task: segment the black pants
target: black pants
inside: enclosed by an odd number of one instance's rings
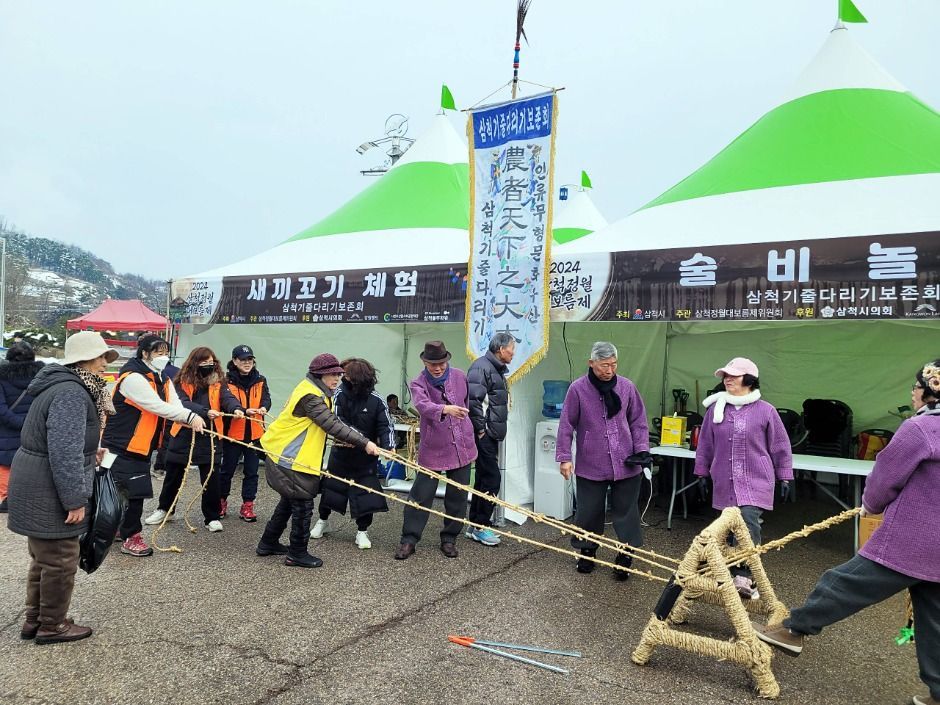
[[[607,494],[609,488],[611,495],[611,517],[614,529],[619,541],[638,547],[643,545],[643,539],[638,502],[640,488],[643,475],[639,474],[635,477],[613,481],[594,481],[576,475],[577,508],[574,522],[576,526],[603,536]],[[572,537],[571,543],[574,548],[593,550],[599,548],[597,543]]]
[[[448,484],[445,491],[444,505],[446,514],[460,519],[445,519],[440,536],[441,543],[454,543],[463,526],[463,519],[466,515],[467,507],[467,492]],[[419,542],[429,517],[429,513],[406,505],[404,512],[404,518],[401,542],[415,544]],[[408,498],[424,507],[431,508],[439,482],[423,473],[418,473]],[[470,464],[446,472],[447,477],[463,485],[468,484],[470,473]]]
[[[159,498],[159,509],[168,511],[181,486],[185,469],[185,464],[167,460],[166,465],[166,474]],[[220,491],[219,473],[217,469],[212,475],[202,495],[201,504],[205,525],[211,521],[220,519]],[[210,467],[210,463],[198,464],[200,479],[200,484],[205,484]],[[185,500],[181,496],[180,503]]]
[[[122,539],[126,539],[138,533],[142,530],[142,524],[141,520],[143,511],[144,498],[137,498],[133,499],[127,499],[127,505],[122,524],[120,528],[120,535]]]
[[[940,699],[940,583],[924,581],[897,572],[857,554],[847,562],[824,573],[802,606],[794,609],[783,624],[794,632],[810,635],[819,634],[822,628],[842,620],[905,589],[911,592],[914,615],[916,647],[921,679],[928,687],[934,699]]]
[[[475,474],[474,489],[496,497],[500,491],[501,477],[498,460],[499,443],[485,433],[482,438],[476,437],[476,446],[478,450],[478,456],[475,463]],[[492,525],[491,518],[495,504],[474,494],[471,499],[469,510],[469,520],[474,523],[486,526]]]
[[[289,550],[288,555],[298,557],[306,555],[309,541],[309,536],[314,500],[293,500],[281,497],[265,527],[261,540],[262,544],[273,546],[279,543],[280,539],[290,520]]]
[[[240,458],[243,465],[244,479],[243,477],[241,496],[243,501],[254,501],[257,495],[258,481],[259,457],[256,450],[234,443],[223,441],[222,445],[223,449],[220,482],[220,496],[227,499],[231,491],[232,482]]]
[[[359,516],[355,518],[358,531],[365,531],[370,527],[373,522],[374,515],[370,513]],[[328,520],[333,510],[323,505],[322,500],[318,511],[319,513],[319,518],[324,521]]]

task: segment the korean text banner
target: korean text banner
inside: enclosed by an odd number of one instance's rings
[[[470,146],[470,240],[469,283],[466,300],[466,319],[467,351],[471,358],[483,356],[494,333],[507,332],[516,338],[516,353],[510,368],[510,382],[517,380],[542,359],[548,349],[549,297],[549,276],[552,210],[554,141],[557,115],[557,97],[553,92],[530,98],[481,108],[471,112],[468,121],[468,139]]]
[[[940,233],[930,232],[828,239],[602,253],[559,255],[551,266],[551,318],[555,321],[769,320],[920,319],[940,317]]]
[[[308,273],[296,273],[249,277],[226,277],[222,279],[185,279],[173,282],[170,315],[172,321],[201,324],[273,323],[355,323],[460,322],[464,320],[464,308],[467,283],[465,266],[451,267],[445,265]]]

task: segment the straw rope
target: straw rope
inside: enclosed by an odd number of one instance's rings
[[[442,518],[460,522],[478,529],[488,529],[501,536],[523,543],[579,559],[587,559],[597,564],[640,576],[652,580],[664,583],[668,582],[668,578],[653,573],[649,570],[641,570],[616,564],[599,558],[582,555],[578,552],[499,529],[472,522],[462,517],[455,517],[433,508],[426,508],[410,499],[388,493],[360,484],[349,478],[338,476],[326,470],[309,467],[289,456],[281,455],[281,459],[289,461],[293,466],[303,468],[321,476],[333,479],[366,492],[384,497],[398,503]],[[498,499],[452,481],[445,476],[412,463],[418,471],[461,488],[484,496],[488,499]],[[207,429],[203,433],[240,445],[257,449],[257,447]],[[575,533],[586,536],[595,536],[587,531],[559,522],[564,526],[567,533]],[[675,569],[638,556],[636,558],[671,573]],[[387,451],[379,451],[383,457],[394,459],[400,462],[408,460],[397,454]],[[518,511],[529,512],[523,508],[509,503],[502,503],[507,507]],[[629,545],[623,544],[629,549]]]

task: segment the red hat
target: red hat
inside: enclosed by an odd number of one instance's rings
[[[335,355],[328,353],[320,353],[311,362],[308,368],[309,373],[315,375],[342,374],[344,371]]]

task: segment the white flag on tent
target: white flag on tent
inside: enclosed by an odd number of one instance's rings
[[[558,97],[552,92],[520,100],[481,108],[471,112],[468,121],[468,139],[470,146],[470,186],[471,190],[469,286],[467,292],[466,329],[468,354],[473,358],[485,354],[490,339],[496,332],[508,332],[516,338],[516,354],[510,369],[510,382],[525,374],[544,357],[548,347],[549,298],[549,274],[552,212],[554,139]]]

